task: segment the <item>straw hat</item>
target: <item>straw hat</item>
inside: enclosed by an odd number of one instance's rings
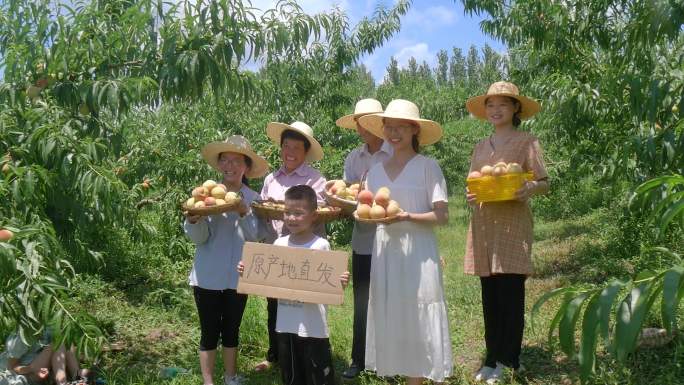
[[[309,162],[320,161],[323,157],[323,151],[321,146],[318,141],[314,137],[312,128],[304,122],[296,121],[289,125],[287,124],[276,122],[272,122],[267,125],[267,134],[271,140],[279,146],[280,146],[282,133],[286,130],[291,130],[299,133],[306,137],[311,145],[306,155],[306,161]]]
[[[255,153],[252,149],[250,144],[247,139],[239,135],[229,136],[224,142],[212,142],[204,146],[201,151],[202,157],[214,168],[221,171],[218,166],[218,158],[221,152],[232,152],[242,154],[250,158],[252,162],[251,168],[245,172],[245,176],[249,178],[258,178],[264,176],[268,171],[270,167],[269,163],[262,157]]]
[[[486,94],[473,97],[466,101],[466,108],[472,115],[482,120],[486,120],[485,101],[488,97],[495,96],[507,96],[515,99],[519,101],[521,105],[521,109],[518,117],[522,120],[530,118],[540,111],[541,107],[539,103],[532,99],[521,95],[519,93],[518,87],[512,83],[503,81],[492,83],[489,88]]]
[[[346,115],[340,118],[336,122],[337,126],[350,129],[356,129],[356,123],[355,119],[361,116],[369,114],[378,113],[382,113],[383,109],[381,104],[378,100],[369,98],[367,99],[363,99],[358,101],[355,106],[354,113],[352,114]]]
[[[388,104],[384,113],[378,113],[369,115],[365,115],[359,118],[359,122],[370,132],[379,137],[384,139],[383,128],[383,118],[391,118],[407,120],[417,123],[420,127],[420,131],[418,135],[419,144],[423,146],[436,143],[442,137],[442,129],[440,125],[434,121],[420,118],[419,109],[415,104],[407,100],[399,99],[395,99]]]

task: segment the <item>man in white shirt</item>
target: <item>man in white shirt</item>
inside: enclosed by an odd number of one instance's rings
[[[352,273],[354,297],[354,310],[352,360],[350,367],[341,374],[346,379],[356,378],[365,366],[365,344],[369,286],[371,265],[371,257],[376,228],[374,224],[355,222],[352,238]],[[337,125],[344,128],[355,129],[363,141],[363,145],[353,150],[346,158],[343,177],[345,181],[353,183],[364,181],[367,171],[374,165],[385,161],[392,156],[392,147],[382,139],[365,130],[358,122],[358,118],[364,115],[383,112],[381,103],[374,99],[364,99],[357,102],[353,114],[347,115],[337,120]]]

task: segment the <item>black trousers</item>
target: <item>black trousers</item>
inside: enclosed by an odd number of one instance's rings
[[[516,274],[499,274],[487,277],[481,277],[482,299],[485,328],[485,338],[487,353],[485,361],[485,365],[489,367],[495,367],[497,361],[516,370],[519,366],[519,358],[521,349],[524,326],[525,286],[526,275]]]
[[[216,350],[220,336],[223,347],[228,348],[238,347],[239,329],[246,304],[247,296],[242,294],[238,294],[235,290],[230,289],[222,290],[211,290],[193,286],[193,293],[199,316],[201,333],[200,344],[200,350],[205,351]]]
[[[334,385],[334,369],[332,363],[331,347],[328,338],[315,338],[299,337],[298,335],[290,333],[277,333],[278,341],[278,350],[282,382],[286,385]]]
[[[372,255],[352,253],[352,272],[354,305],[353,336],[351,357],[352,363],[362,368],[365,368],[365,347],[366,335],[367,315],[369,296],[369,289]]]
[[[267,322],[269,345],[267,353],[266,360],[270,362],[278,362],[279,357],[278,352],[278,339],[276,331],[277,310],[278,304],[278,300],[275,298],[267,298],[267,314],[268,312]]]

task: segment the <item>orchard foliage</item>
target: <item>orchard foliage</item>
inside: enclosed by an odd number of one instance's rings
[[[17,330],[28,340],[45,326],[52,326],[58,340],[77,345],[82,353],[90,355],[103,340],[98,322],[87,317],[87,308],[70,300],[71,281],[80,272],[96,272],[121,281],[137,278],[120,269],[122,261],[140,255],[142,247],[161,235],[168,237],[161,253],[186,256],[191,252],[180,232],[177,202],[184,189],[183,182],[193,183],[198,174],[210,172],[199,159],[196,147],[208,141],[223,139],[228,132],[243,133],[247,127],[262,130],[266,121],[293,117],[296,111],[282,112],[277,106],[293,105],[305,112],[308,102],[321,109],[340,102],[340,97],[328,91],[359,73],[353,67],[360,55],[371,52],[400,28],[399,19],[410,6],[405,0],[388,9],[379,7],[374,15],[350,29],[345,15],[338,11],[307,16],[294,1],[279,1],[273,10],[255,10],[248,2],[225,0],[185,1],[175,4],[150,0],[117,0],[74,2],[7,0],[0,5],[0,151],[3,174],[0,186],[0,224],[17,234],[9,243],[0,243],[0,331]],[[264,70],[291,71],[304,87],[282,89],[269,78],[244,70],[245,63],[264,63]],[[204,127],[201,123],[217,115],[212,101],[243,118],[247,104],[254,106],[255,119],[243,125],[229,125],[230,117],[220,117]],[[162,203],[167,216],[158,227],[151,226],[145,207]],[[320,88],[306,84],[309,78],[322,83]],[[195,132],[183,132],[184,124],[196,128]],[[359,95],[346,95],[346,105]]]

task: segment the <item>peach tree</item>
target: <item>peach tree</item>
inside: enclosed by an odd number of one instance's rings
[[[79,272],[106,269],[105,262],[117,257],[108,247],[118,241],[110,235],[123,233],[136,243],[149,240],[154,230],[140,218],[138,207],[156,181],[139,179],[148,172],[137,167],[143,157],[138,144],[130,141],[130,130],[144,122],[121,124],[134,113],[187,106],[206,100],[242,101],[246,104],[281,97],[265,83],[256,80],[254,73],[242,69],[245,63],[297,62],[300,68],[322,54],[332,57],[318,73],[329,72],[331,78],[346,71],[362,53],[371,52],[399,28],[398,18],[409,8],[405,0],[363,21],[353,35],[334,13],[307,14],[293,1],[279,1],[273,9],[263,11],[252,8],[248,1],[228,0],[184,1],[172,4],[158,0],[113,0],[82,2],[7,0],[0,5],[0,149],[2,176],[0,183],[0,225],[15,232],[13,240],[0,243],[0,332],[16,329],[27,340],[48,325],[55,331],[57,340],[75,344],[88,356],[102,343],[103,331],[87,312],[70,301],[73,279]],[[178,146],[192,140],[170,125],[154,133],[160,136],[170,135]],[[333,57],[319,47],[335,47],[338,57]],[[311,91],[306,89],[296,96],[305,101]]]

